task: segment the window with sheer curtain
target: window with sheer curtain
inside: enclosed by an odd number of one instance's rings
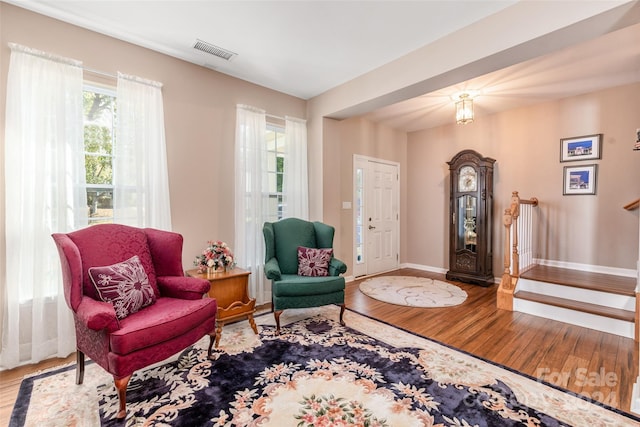
[[[86,206],[85,175],[82,121],[82,99],[83,81],[81,63],[12,44],[7,86],[6,123],[5,127],[6,269],[3,306],[2,350],[0,360],[3,367],[10,368],[25,362],[36,362],[52,356],[64,357],[75,350],[74,328],[71,314],[63,297],[59,257],[51,236],[52,232],[73,230],[87,225],[86,209],[76,209]]]
[[[287,212],[287,207],[284,200],[283,183],[284,179],[285,135],[284,128],[279,126],[267,123],[266,136],[267,175],[268,179],[267,185],[269,194],[267,199],[266,216],[263,220],[272,222],[281,219]]]
[[[90,165],[84,138],[83,107],[83,72],[81,62],[56,56],[15,44],[10,44],[11,54],[8,74],[5,135],[5,201],[6,257],[3,261],[6,273],[0,280],[4,280],[0,302],[2,306],[0,364],[1,368],[11,368],[24,363],[34,363],[50,357],[64,357],[75,350],[75,334],[72,316],[64,298],[59,256],[50,234],[57,232],[68,232],[87,226],[90,209],[87,196],[91,187],[87,182],[87,171]],[[118,138],[113,157],[113,193],[119,203],[114,205],[114,221],[142,227],[171,229],[161,84],[119,74],[117,91],[119,120],[117,128]]]
[[[284,128],[266,122],[266,111],[249,106],[238,105],[237,112],[235,155],[235,253],[238,264],[252,272],[249,278],[250,295],[256,298],[257,305],[270,302],[271,296],[267,281],[264,276],[264,244],[262,230],[264,222],[272,222],[287,217],[296,217],[308,220],[307,156],[306,121],[287,117]]]
[[[171,231],[170,200],[168,178],[163,103],[161,83],[133,76],[118,73],[117,88],[117,112],[116,143],[114,149],[114,199],[113,203],[114,222],[139,227],[149,227]]]
[[[117,87],[112,89],[89,84],[85,85],[83,97],[84,117],[84,133],[87,199],[90,224],[113,222],[142,227],[151,227],[170,230],[171,226],[162,101],[159,83],[120,74]]]

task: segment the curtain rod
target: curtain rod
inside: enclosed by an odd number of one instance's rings
[[[15,51],[31,55],[42,58],[61,63],[77,67],[84,71],[100,76],[112,79],[117,80],[119,76],[126,79],[147,85],[162,88],[162,83],[135,76],[125,74],[120,72],[116,75],[84,66],[81,61],[49,53],[11,42],[6,45],[8,45],[12,52]]]
[[[83,70],[93,74],[113,79],[117,79],[117,75],[101,71],[83,66],[82,68]]]
[[[287,120],[283,117],[270,114],[265,114],[265,116],[271,118],[280,120],[284,121]]]
[[[291,120],[293,121],[297,121],[302,123],[306,123],[306,120],[289,116],[282,117],[280,116],[269,114],[265,114],[265,116],[271,118],[283,121]]]
[[[116,75],[91,68],[82,66],[83,70],[96,75],[105,77],[116,80],[120,77],[128,80],[147,85],[160,88],[164,85],[162,83],[151,80],[146,79],[139,77],[125,74],[120,72]]]

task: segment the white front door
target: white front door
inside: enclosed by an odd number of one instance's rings
[[[399,165],[396,163],[356,156],[354,163],[355,172],[354,177],[355,191],[354,222],[355,226],[354,241],[354,276],[369,275],[397,269],[399,265]]]

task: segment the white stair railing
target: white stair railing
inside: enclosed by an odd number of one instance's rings
[[[513,265],[518,265],[514,275],[514,269],[511,270],[512,274],[517,277],[522,273],[534,265],[533,238],[533,222],[534,210],[538,202],[536,198],[528,200],[523,200],[518,198],[518,216],[514,218],[514,224],[518,229],[512,235],[511,244],[513,254],[512,261]],[[520,241],[513,241],[515,236]],[[514,192],[517,198],[517,192]]]
[[[538,204],[538,199],[534,197],[527,200],[520,199],[518,192],[514,190],[511,197],[510,207],[506,209],[504,214],[505,236],[504,261],[504,270],[498,293],[497,304],[499,308],[513,310],[513,295],[516,281],[522,271],[527,269],[534,264],[533,243],[534,209]]]

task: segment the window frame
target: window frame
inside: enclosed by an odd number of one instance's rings
[[[105,156],[111,158],[111,167],[113,172],[114,156],[114,149],[117,139],[116,133],[117,121],[117,115],[115,111],[115,104],[117,101],[117,92],[116,88],[112,86],[102,85],[94,82],[84,81],[83,86],[83,96],[85,92],[91,92],[113,97],[113,100],[111,138],[112,147],[111,154],[96,153],[87,151],[85,145],[84,157],[85,155],[85,168],[87,164],[86,159],[87,156]],[[89,196],[89,192],[93,191],[97,193],[101,191],[111,192],[111,202],[113,204],[115,187],[113,183],[113,175],[110,184],[92,184],[85,182],[85,191],[87,194],[87,211],[88,225],[92,225],[100,223],[113,223],[113,206],[111,210],[111,216],[102,216],[92,218],[90,213]],[[86,125],[85,115],[83,110],[83,130]]]
[[[286,202],[283,190],[284,177],[286,173],[286,161],[285,126],[267,122],[266,129],[265,140],[267,156],[267,174],[268,180],[267,187],[270,187],[271,180],[275,178],[276,191],[267,191],[265,197],[267,205],[265,222],[274,222],[283,218],[286,213]],[[273,132],[275,135],[273,147],[270,147],[270,140],[268,136],[269,132]],[[275,169],[272,169],[269,164],[271,155],[275,157]],[[275,212],[271,210],[272,199],[276,199],[276,208]],[[282,164],[280,171],[279,164]],[[279,159],[282,159],[280,163]]]

